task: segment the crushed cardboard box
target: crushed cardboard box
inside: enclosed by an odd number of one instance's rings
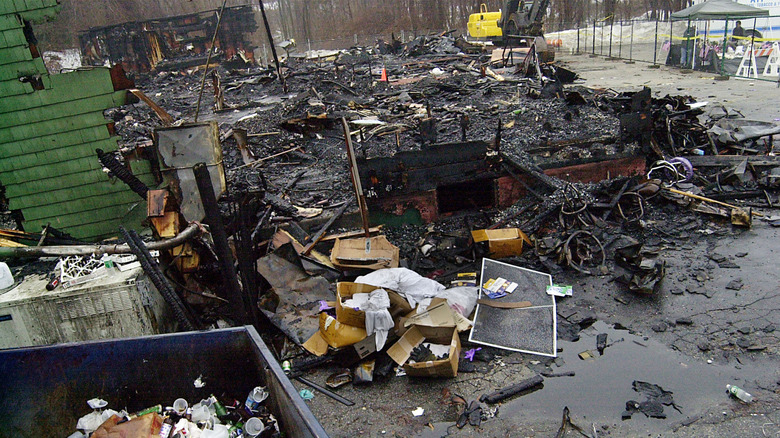
[[[402,365],[407,375],[412,376],[424,376],[453,377],[457,376],[458,364],[461,348],[458,332],[468,330],[471,326],[471,322],[450,307],[445,299],[436,297],[426,311],[408,315],[403,322],[403,326],[408,328],[397,342],[388,349],[387,353],[397,364]],[[407,363],[412,351],[423,342],[446,345],[450,345],[449,357],[445,359],[416,363]]]
[[[475,244],[487,245],[487,255],[492,257],[499,258],[507,257],[522,254],[523,242],[533,245],[526,234],[518,228],[508,228],[506,229],[494,229],[490,230],[486,229],[472,231],[472,236]]]
[[[458,364],[461,348],[459,336],[456,327],[430,327],[414,325],[392,346],[388,349],[387,353],[398,365],[402,365],[407,375],[412,376],[439,377],[457,377]],[[413,350],[425,341],[437,344],[450,345],[449,357],[445,359],[414,363],[407,363]]]
[[[358,293],[370,293],[380,287],[365,284],[348,282],[339,282],[337,285],[336,317],[339,322],[353,326],[365,328],[365,312],[363,311],[343,306],[343,302]],[[386,290],[391,304],[389,311],[394,320],[400,316],[408,314],[412,309],[407,300],[394,291],[382,288]]]

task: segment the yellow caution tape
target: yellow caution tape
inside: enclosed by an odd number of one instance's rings
[[[659,38],[660,37],[668,38],[676,40],[693,40],[706,38],[702,35],[698,35],[694,37],[680,37],[672,35],[666,34],[658,34]],[[758,42],[761,41],[780,41],[780,38],[754,38],[753,40]],[[708,35],[707,39],[719,41],[723,41],[723,36],[712,35]],[[728,36],[729,39],[733,38],[747,40],[751,40],[751,37],[732,37]]]

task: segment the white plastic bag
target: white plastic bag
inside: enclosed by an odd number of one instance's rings
[[[390,268],[375,271],[364,276],[358,277],[354,282],[361,283],[394,290],[407,299],[412,308],[416,307],[418,303],[421,304],[421,309],[426,308],[430,302],[430,298],[435,297],[446,288],[436,281],[423,277],[415,272],[405,268]]]
[[[471,315],[476,305],[478,297],[478,287],[463,286],[461,287],[454,287],[443,291],[438,296],[446,299],[451,308],[467,318]]]

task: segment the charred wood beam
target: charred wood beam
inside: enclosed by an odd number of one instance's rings
[[[132,251],[136,256],[144,271],[172,309],[175,317],[183,329],[189,331],[196,329],[196,324],[188,313],[184,303],[176,292],[172,287],[160,268],[154,260],[138,234],[133,230],[127,230],[122,227],[119,228]]]
[[[246,199],[239,206],[239,211],[240,225],[236,247],[239,258],[239,270],[241,277],[247,304],[247,312],[250,322],[256,326],[260,324],[257,303],[259,295],[256,263],[259,258],[252,239],[251,230],[252,210]]]
[[[771,167],[780,166],[780,156],[750,156],[728,155],[706,155],[702,156],[692,156],[686,157],[694,167],[724,167],[737,165],[747,160],[748,164],[759,167]]]
[[[333,215],[320,229],[311,239],[310,243],[305,247],[301,254],[304,255],[308,255],[313,249],[316,244],[323,238],[325,234],[333,224],[342,215],[351,204],[351,202],[346,202],[343,206],[336,211]]]
[[[532,153],[559,150],[569,146],[583,147],[587,147],[595,143],[611,144],[617,141],[616,137],[609,135],[590,138],[557,141],[555,142],[545,142],[539,145],[538,147],[525,150],[526,153]]]
[[[543,201],[544,197],[535,191],[524,181],[516,174],[512,170],[510,166],[505,163],[502,163],[502,167],[518,182],[530,193],[538,199]]]
[[[278,77],[282,84],[284,92],[287,93],[288,89],[285,79],[282,73],[280,63],[278,57],[276,48],[273,37],[265,10],[263,0],[258,0],[259,5],[263,19],[268,39],[271,49],[277,72]]]
[[[728,192],[707,195],[710,199],[723,201],[728,200],[747,199],[759,197],[764,197],[766,194],[766,192],[762,190],[754,190],[750,191]]]
[[[527,235],[531,235],[535,233],[548,218],[553,215],[559,210],[561,206],[559,204],[555,204],[547,207],[539,214],[533,218],[521,225],[519,228],[524,231]]]
[[[244,295],[241,290],[227,236],[208,169],[205,163],[200,163],[192,167],[206,216],[205,222],[209,225],[214,242],[215,252],[218,258],[220,269],[225,286],[224,295],[230,302],[234,321],[240,325],[250,323]]]
[[[504,153],[500,153],[500,155],[504,161],[516,169],[533,177],[550,189],[555,190],[559,189],[562,185],[561,182],[554,178],[544,174],[537,166],[528,164],[521,163],[508,155]]]

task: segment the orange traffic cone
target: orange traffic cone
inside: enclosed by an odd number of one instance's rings
[[[383,67],[382,69],[381,76],[379,81],[383,82],[387,82],[388,81],[386,69]]]

